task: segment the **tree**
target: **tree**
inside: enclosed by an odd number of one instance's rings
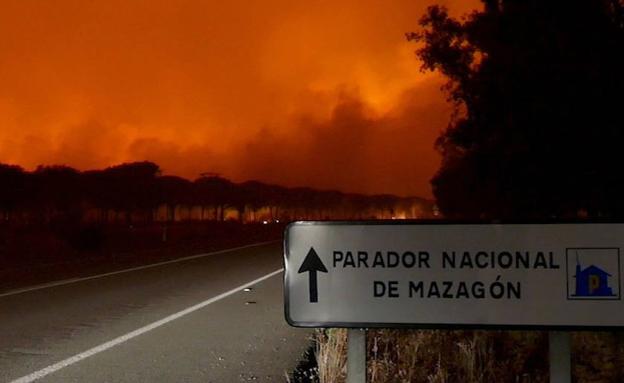
[[[271,206],[275,199],[275,187],[256,180],[252,180],[241,183],[237,186],[238,191],[237,194],[237,207],[241,221],[242,221],[247,207],[251,210],[251,221],[258,221],[257,213],[260,209]]]
[[[106,205],[116,210],[124,211],[126,215],[126,222],[131,225],[133,212],[138,211],[142,212],[149,221],[152,217],[152,210],[156,207],[158,194],[156,189],[157,181],[157,177],[160,173],[160,169],[158,165],[147,161],[140,162],[126,163],[110,167],[100,172],[100,177],[96,177],[100,182],[100,192],[104,200]]]
[[[449,217],[512,218],[575,217],[580,210],[594,217],[624,217],[624,172],[619,170],[621,148],[624,143],[624,128],[621,99],[624,94],[624,13],[622,0],[587,0],[562,3],[539,0],[486,0],[482,11],[472,13],[461,21],[450,17],[444,7],[432,6],[421,20],[422,31],[408,34],[408,38],[422,44],[417,52],[423,63],[423,69],[438,71],[448,79],[446,87],[450,101],[455,104],[455,113],[448,128],[439,138],[436,145],[443,157],[442,166],[432,180],[433,191],[442,212]]]
[[[43,217],[44,222],[49,223],[56,218],[75,221],[80,220],[81,212],[81,205],[83,192],[80,181],[80,174],[77,170],[67,166],[59,165],[51,166],[39,166],[32,175],[36,187],[34,191],[35,203],[36,208]]]
[[[175,176],[162,176],[157,178],[158,191],[157,204],[164,204],[166,208],[166,222],[171,222],[175,221],[175,210],[177,206],[186,204],[189,205],[193,202],[192,188],[193,184],[189,180]]]
[[[28,176],[21,167],[13,165],[0,164],[0,221],[6,221],[8,222],[12,220],[12,215],[20,206],[24,204],[27,190],[27,180]]]
[[[203,206],[213,206],[215,219],[221,221],[225,221],[225,209],[234,204],[235,200],[234,196],[235,186],[232,182],[222,177],[215,175],[207,175],[199,178],[194,181],[194,184],[198,200],[201,201]]]

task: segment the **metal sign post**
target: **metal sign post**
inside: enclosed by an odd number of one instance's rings
[[[570,333],[561,331],[550,331],[548,335],[549,337],[549,352],[550,374],[550,383],[571,383],[571,350]]]
[[[348,329],[347,347],[348,345],[347,354],[347,376],[346,383],[366,383],[366,329]]]

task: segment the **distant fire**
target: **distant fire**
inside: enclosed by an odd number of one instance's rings
[[[0,162],[18,164],[32,170],[40,164],[65,164],[82,169],[103,167],[129,161],[148,160],[161,164],[166,173],[193,178],[206,171],[217,172],[235,180],[258,179],[288,185],[304,185],[358,192],[430,195],[428,181],[439,162],[432,143],[449,118],[439,77],[421,73],[413,52],[415,47],[405,40],[404,33],[417,28],[417,20],[430,2],[406,0],[387,2],[351,0],[310,4],[280,0],[259,3],[186,1],[182,2],[78,2],[63,0],[47,3],[25,0],[3,5],[0,22]],[[453,9],[463,13],[478,2],[450,1]]]

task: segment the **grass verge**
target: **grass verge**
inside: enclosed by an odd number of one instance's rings
[[[548,338],[546,332],[528,331],[463,331],[378,329],[367,331],[367,383],[488,383],[492,382],[527,383],[548,383]],[[572,332],[573,349],[572,353],[573,383],[620,383],[624,381],[624,337],[622,333],[604,332]],[[317,330],[315,337],[315,351],[317,366],[308,364],[307,368],[318,373],[311,378],[299,382],[345,383],[346,370],[347,331],[343,329]]]

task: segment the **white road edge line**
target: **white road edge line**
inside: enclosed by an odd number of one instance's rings
[[[57,371],[76,363],[89,357],[107,350],[123,343],[145,333],[171,322],[240,291],[247,287],[249,287],[283,272],[283,267],[252,281],[242,285],[178,312],[150,324],[83,352],[37,371],[12,381],[9,383],[29,383],[42,378]]]
[[[272,240],[231,248],[216,251],[212,252],[199,254],[151,264],[125,269],[91,276],[61,280],[19,289],[8,291],[9,292],[0,293],[0,298],[43,289],[80,282],[124,273],[146,269],[160,266],[204,257],[219,254],[240,250],[248,248],[260,246],[272,243],[280,242],[280,240]]]

